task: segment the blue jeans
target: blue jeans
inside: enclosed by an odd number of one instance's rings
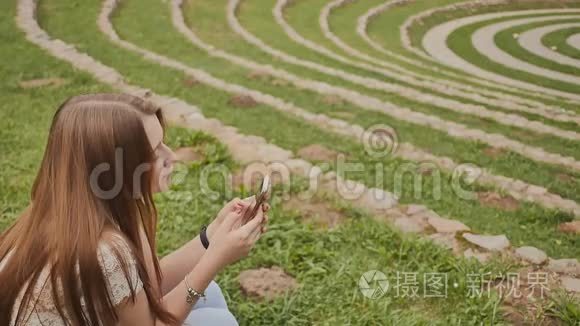
[[[198,299],[192,310],[186,319],[183,325],[192,326],[202,325],[205,326],[239,326],[235,318],[228,309],[227,304],[219,286],[216,282],[212,281],[207,288],[205,292],[206,296],[206,300],[202,299]]]

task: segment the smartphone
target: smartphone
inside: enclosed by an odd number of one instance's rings
[[[254,218],[257,214],[263,203],[267,202],[270,196],[271,184],[270,175],[266,174],[262,180],[258,189],[255,194],[255,204],[247,209],[242,219],[242,223],[245,224]]]

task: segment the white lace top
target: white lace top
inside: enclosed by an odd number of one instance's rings
[[[134,259],[126,242],[119,236],[114,236],[113,239],[100,245],[98,255],[101,267],[107,280],[112,302],[117,305],[130,296],[131,292],[130,286],[123,272],[121,263],[117,258],[112,247],[114,245],[125,260],[128,265],[128,270],[130,279],[136,293],[142,289],[143,285],[139,277],[135,259]],[[26,320],[25,325],[43,326],[47,325],[56,326],[71,324],[67,319],[67,324],[63,321],[56,308],[52,296],[52,287],[49,279],[49,269],[45,268],[41,273],[35,287],[31,302],[24,315]],[[24,292],[24,288],[17,299],[12,315],[11,325],[14,325],[16,316]],[[0,262],[0,271],[10,258],[9,254],[4,261]],[[81,305],[85,306],[84,297],[80,297]],[[34,308],[32,303],[38,298],[38,302]]]

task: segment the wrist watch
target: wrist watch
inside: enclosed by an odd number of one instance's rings
[[[207,235],[207,227],[208,226],[204,225],[201,230],[200,234],[200,238],[201,242],[205,249],[208,249],[209,245],[209,241]]]

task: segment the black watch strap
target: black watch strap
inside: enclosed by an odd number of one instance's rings
[[[207,249],[209,246],[209,239],[208,241],[206,230],[207,230],[207,226],[204,225],[201,230],[200,234],[200,238],[201,242],[205,249]]]

